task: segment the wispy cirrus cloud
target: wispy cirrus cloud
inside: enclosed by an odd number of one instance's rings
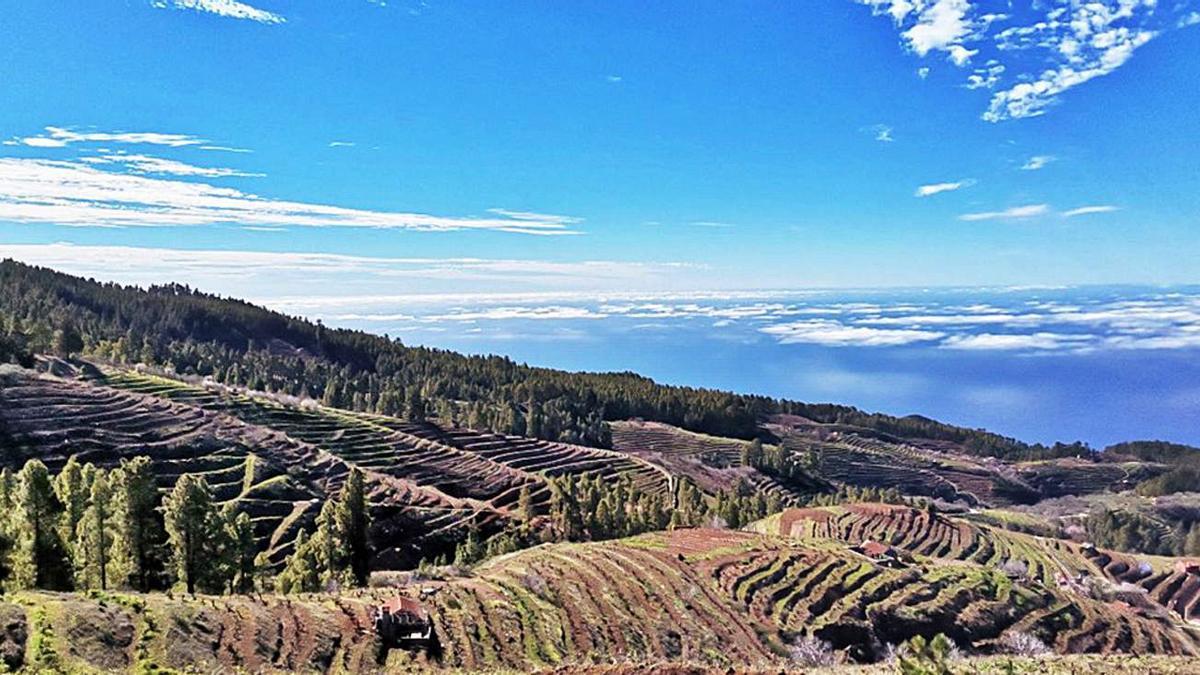
[[[266,174],[246,172],[232,168],[202,167],[175,160],[139,154],[107,154],[98,156],[81,158],[79,161],[90,164],[98,164],[121,165],[131,172],[141,174],[152,174],[217,178],[222,177],[262,177]]]
[[[999,211],[969,213],[960,215],[959,219],[965,221],[1006,220],[1017,219],[1026,219],[1044,215],[1050,212],[1048,204],[1034,204],[1012,207]]]
[[[158,8],[184,9],[213,14],[224,17],[252,21],[265,24],[280,24],[286,22],[285,18],[277,14],[257,8],[237,0],[153,0],[152,5]]]
[[[1061,216],[1068,217],[1073,217],[1092,214],[1106,213],[1118,211],[1119,207],[1108,205],[1096,205],[1092,206],[1085,206],[1072,209],[1063,212]]]
[[[568,235],[580,233],[571,226],[581,221],[574,217],[503,210],[484,217],[460,217],[359,209],[269,198],[204,183],[101,170],[88,162],[17,158],[0,158],[0,220],[57,224],[84,227],[192,226],[222,224],[259,227],[340,227],[432,231],[485,230],[536,235]]]
[[[1009,220],[1027,219],[1056,213],[1046,203],[1013,207],[1000,211],[983,212],[963,214],[958,217],[961,221]],[[1089,205],[1058,212],[1057,215],[1064,218],[1071,218],[1085,215],[1106,213],[1118,211],[1119,207],[1111,205]]]
[[[1051,155],[1036,155],[1029,158],[1020,168],[1026,171],[1034,171],[1042,169],[1050,163],[1057,160],[1057,158]]]
[[[150,132],[125,132],[77,131],[63,127],[47,126],[42,134],[25,137],[17,137],[3,142],[7,145],[21,145],[40,148],[59,148],[78,143],[107,143],[159,145],[175,148],[190,146],[203,146],[208,141],[194,136],[182,134]],[[239,151],[236,149],[208,145],[205,149]]]
[[[379,304],[410,305],[419,301],[415,297],[354,295],[368,290],[430,294],[433,290],[467,286],[493,289],[516,288],[561,289],[553,294],[497,293],[498,303],[549,302],[597,296],[597,289],[634,287],[669,281],[699,270],[698,266],[685,263],[588,260],[562,262],[525,259],[454,257],[449,258],[365,256],[324,253],[77,245],[66,243],[42,244],[0,244],[0,259],[11,258],[84,276],[139,285],[158,284],[175,281],[212,291],[275,298],[269,303],[289,311],[345,309],[354,306],[379,314]],[[270,285],[305,297],[284,300],[263,290]],[[447,295],[440,298],[449,305],[470,302],[473,298],[463,295]]]
[[[972,185],[976,182],[972,179],[965,179],[958,181],[937,183],[922,185],[918,187],[913,196],[922,197],[927,197],[946,192],[955,191]]]

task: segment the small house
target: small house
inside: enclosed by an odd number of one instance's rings
[[[887,567],[906,567],[907,557],[900,551],[884,543],[875,541],[867,541],[850,548],[852,550],[880,565]]]
[[[403,596],[397,596],[375,607],[372,617],[376,632],[387,646],[418,646],[426,644],[431,640],[433,627],[429,612],[423,604],[411,598]]]

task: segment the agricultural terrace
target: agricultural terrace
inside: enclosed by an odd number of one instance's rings
[[[546,513],[549,509],[550,492],[546,479],[565,475],[599,477],[611,484],[627,476],[640,491],[664,495],[670,486],[670,475],[658,465],[619,452],[520,437],[446,427],[430,422],[412,423],[384,416],[350,412],[313,404],[285,405],[268,396],[231,392],[222,387],[197,386],[164,377],[125,370],[109,370],[104,380],[106,385],[169,400],[236,419],[295,439],[373,474],[396,479],[393,483],[418,497],[433,496],[411,505],[402,504],[383,513],[384,520],[400,516],[404,530],[450,543],[462,539],[472,526],[496,532],[514,515],[522,489],[528,487],[535,512]],[[404,551],[393,551],[395,557],[382,560],[385,565],[397,564],[401,559],[414,562]]]
[[[4,457],[4,464],[15,471],[29,458],[40,458],[52,472],[58,472],[70,456],[107,468],[139,455],[150,455],[163,492],[170,489],[181,474],[203,475],[219,502],[234,502],[252,518],[259,547],[277,562],[286,554],[299,527],[313,517],[322,497],[335,491],[349,469],[343,463],[312,446],[193,407],[153,397],[72,381],[30,377],[10,382],[0,390],[0,422],[17,447]],[[292,466],[305,468],[303,472],[287,471]]]
[[[563,475],[599,475],[612,481],[627,473],[638,488],[659,494],[667,489],[668,477],[660,468],[613,451],[463,429],[448,429],[429,422],[412,423],[389,417],[357,413],[319,406],[307,401],[304,405],[284,405],[268,397],[229,392],[219,387],[209,388],[185,384],[175,380],[122,370],[107,375],[107,384],[177,400],[205,409],[227,413],[252,424],[270,428],[319,447],[357,466],[433,487],[450,496],[485,501],[500,510],[515,504],[521,486],[530,485],[539,504],[548,500],[544,477]]]
[[[729,530],[683,529],[600,543],[546,545],[491,560],[475,570],[473,577],[446,582],[432,597],[444,666],[473,670],[589,663],[678,661],[718,666],[766,667],[786,655],[788,642],[803,634],[816,635],[858,659],[879,658],[887,644],[899,644],[917,634],[947,633],[961,644],[986,653],[1009,631],[1033,633],[1060,652],[1114,652],[1200,655],[1198,638],[1173,622],[1021,580],[978,565],[923,562],[897,568],[876,563],[831,540],[798,542],[782,538]]]
[[[638,420],[610,422],[613,449],[660,465],[675,475],[687,477],[705,492],[715,493],[734,489],[740,481],[744,481],[766,497],[776,496],[782,504],[796,505],[802,503],[803,495],[770,476],[743,464],[743,453],[750,445],[749,441],[712,436],[689,431],[668,424]]]
[[[438,669],[481,671],[594,666],[615,663],[684,663],[707,667],[779,669],[787,664],[788,643],[804,633],[822,638],[854,658],[869,659],[917,634],[943,632],[974,651],[989,653],[1010,632],[1029,633],[1062,652],[1200,655],[1198,637],[1172,621],[1008,577],[995,570],[968,563],[919,562],[896,568],[879,564],[831,540],[800,541],[742,531],[684,529],[598,543],[545,545],[492,559],[468,575],[420,583],[435,626],[436,643],[425,653],[384,648],[370,628],[369,608],[396,594],[417,594],[418,587],[354,591],[337,595],[190,597],[155,594],[21,592],[7,595],[0,614],[8,629],[0,642],[0,654],[10,666],[49,671],[148,671],[153,666],[218,671],[313,670],[325,673]]]
[[[1115,593],[1138,606],[1137,595],[1143,593],[1151,610],[1156,606],[1170,611],[1177,620],[1194,620],[1200,613],[1200,576],[1175,558],[1131,555],[1098,549],[1075,542],[1015,532],[909,507],[881,504],[856,504],[844,506],[787,510],[751,525],[755,531],[801,539],[832,539],[855,545],[870,542],[880,542],[922,557],[974,563],[989,569],[1001,570],[1008,576],[1045,587],[1082,595],[1095,595],[1095,580],[1106,580],[1102,592]]]
[[[896,443],[850,433],[837,432],[804,433],[773,425],[769,429],[780,435],[782,446],[794,452],[806,454],[810,459],[814,472],[825,479],[859,487],[886,488],[895,487],[905,494],[930,496],[949,501],[964,501],[970,504],[996,504],[1029,503],[1039,499],[1038,491],[1022,479],[1002,462],[934,451],[905,443]]]

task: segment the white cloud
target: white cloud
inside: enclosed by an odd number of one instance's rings
[[[835,320],[805,320],[768,326],[760,329],[764,333],[774,336],[783,344],[803,343],[830,346],[898,346],[921,342],[933,341],[943,337],[944,333],[920,330],[896,329],[880,329],[858,326],[849,326]]]
[[[430,231],[485,230],[541,235],[566,235],[579,233],[570,226],[580,221],[572,217],[497,210],[492,217],[448,217],[414,213],[365,210],[268,198],[207,184],[102,171],[85,163],[34,159],[0,158],[0,220],[108,227],[230,224],[244,226],[344,227]]]
[[[999,219],[1021,219],[1030,218],[1043,215],[1049,212],[1049,207],[1045,204],[1037,204],[1009,208],[1002,211],[985,212],[964,214],[958,217],[965,221],[979,221]]]
[[[962,350],[1027,350],[1048,351],[1062,349],[1076,349],[1085,346],[1093,340],[1093,336],[1042,332],[1030,334],[997,334],[985,333],[970,335],[952,335],[940,344],[943,348]]]
[[[960,45],[952,45],[947,49],[951,61],[957,66],[962,67],[969,63],[971,58],[979,53],[979,50],[970,50]]]
[[[965,179],[960,181],[929,184],[919,186],[913,196],[922,197],[926,197],[949,191],[954,191],[974,184],[974,181],[970,179]]]
[[[605,78],[607,82],[617,84],[615,83],[620,83],[623,81],[623,77],[618,75],[609,75]]]
[[[976,69],[968,78],[965,87],[968,89],[993,88],[1000,80],[1001,76],[1005,71],[1007,67],[992,59],[985,67]]]
[[[1049,155],[1036,155],[1029,158],[1021,167],[1022,170],[1031,171],[1040,170],[1050,163],[1057,160],[1056,156]]]
[[[1010,88],[996,92],[982,118],[991,122],[1037,116],[1058,101],[1063,92],[1114,71],[1126,63],[1136,50],[1162,32],[1146,26],[1155,15],[1158,0],[1118,0],[1110,2],[1071,0],[1070,7],[1060,7],[1050,12],[1043,20],[1030,25],[1011,28],[997,35],[997,46],[1003,50],[1014,51],[1040,49],[1051,66],[1028,75]]]
[[[174,160],[144,155],[107,154],[102,156],[81,158],[81,162],[92,164],[110,164],[123,165],[132,173],[206,177],[262,177],[266,174],[244,172],[237,169],[201,167]]]
[[[900,29],[907,48],[922,57],[933,51],[945,51],[950,60],[960,67],[966,64],[979,51],[969,49],[963,44],[974,39],[979,27],[971,17],[973,8],[969,0],[856,0],[861,4],[869,5],[875,14],[888,14]]]
[[[421,320],[434,322],[449,321],[468,322],[482,320],[545,320],[604,319],[607,315],[582,307],[548,305],[532,307],[499,307],[476,311],[459,311],[446,314],[425,316]]]
[[[854,0],[871,7],[874,14],[892,17],[906,49],[922,58],[934,51],[944,52],[955,65],[963,68],[978,56],[988,59],[988,65],[967,76],[966,89],[992,89],[1000,85],[1002,76],[1012,75],[1012,79],[993,95],[982,118],[990,122],[1041,115],[1068,90],[1112,72],[1127,63],[1137,49],[1164,32],[1200,23],[1200,16],[1191,0],[1163,3],[1158,0],[1057,0],[1053,2],[1022,2],[1019,11],[1009,2],[1010,13],[978,13],[984,3],[968,0]],[[993,25],[1016,20],[1023,22],[993,33]]]
[[[277,24],[286,22],[282,16],[257,8],[236,0],[154,0],[153,6],[160,8],[188,9],[217,15],[230,18],[248,20],[266,24]]]
[[[1166,334],[1145,336],[1121,335],[1110,337],[1104,341],[1104,346],[1115,349],[1130,350],[1156,350],[1179,349],[1191,349],[1200,348],[1200,332]]]
[[[1096,205],[1094,206],[1088,206],[1080,207],[1066,211],[1061,214],[1065,217],[1073,217],[1083,215],[1103,213],[1113,212],[1119,210],[1119,207],[1108,205]]]
[[[931,69],[928,67],[922,67],[917,69],[917,75],[921,80],[927,79]]]
[[[198,146],[208,142],[203,139],[188,135],[151,132],[80,132],[60,127],[46,126],[42,135],[13,139],[18,143],[33,147],[49,148],[64,147],[73,143],[105,143],[146,144],[173,147]],[[209,149],[230,150],[217,146],[208,146]]]
[[[868,131],[873,134],[876,141],[889,143],[894,141],[893,133],[894,129],[890,126],[882,124],[878,124],[868,128]]]
[[[327,146],[331,148],[344,147],[355,147],[357,143],[348,141],[331,141]]]
[[[87,277],[141,285],[181,282],[210,291],[258,298],[275,307],[290,312],[346,313],[352,309],[372,314],[395,313],[379,307],[406,308],[427,301],[435,291],[461,287],[492,289],[487,297],[444,293],[435,296],[437,302],[451,306],[477,302],[504,305],[558,303],[598,298],[600,290],[675,283],[701,269],[684,263],[593,260],[557,262],[527,259],[376,257],[319,253],[230,250],[193,250],[147,247],[71,245],[66,243],[44,244],[0,244],[0,259],[10,258]],[[561,289],[555,293],[501,292],[513,288]],[[385,289],[391,293],[422,293],[427,295],[360,295]],[[299,297],[279,297],[279,288]]]

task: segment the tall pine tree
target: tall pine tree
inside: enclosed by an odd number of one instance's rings
[[[53,482],[54,492],[63,509],[59,527],[59,536],[68,554],[73,556],[73,547],[76,540],[76,531],[85,511],[89,497],[89,488],[85,483],[83,466],[79,463],[75,455],[71,455]]]
[[[163,543],[164,535],[161,517],[157,510],[159,499],[153,467],[148,457],[141,456],[129,461],[122,461],[121,467],[110,474],[109,480],[114,493],[116,530],[112,564],[113,584],[145,592],[159,587],[164,569]]]
[[[105,590],[109,587],[116,528],[115,507],[113,491],[108,474],[98,470],[92,480],[89,500],[78,528],[74,551],[74,559],[76,571],[76,588]]]
[[[371,553],[369,537],[370,517],[366,495],[364,477],[360,469],[356,467],[351,470],[342,489],[337,508],[337,518],[350,568],[355,583],[359,586],[365,586],[368,582]]]
[[[189,594],[194,594],[198,585],[205,591],[211,568],[216,561],[206,555],[213,552],[217,517],[210,488],[203,477],[185,473],[180,477],[171,493],[164,501],[164,520],[168,537],[172,572],[177,582],[183,584]]]
[[[55,495],[47,468],[40,460],[32,459],[27,462],[18,474],[13,526],[15,545],[12,557],[13,585],[18,588],[40,588],[65,589],[69,585],[65,557],[59,536],[58,519],[61,509]]]

